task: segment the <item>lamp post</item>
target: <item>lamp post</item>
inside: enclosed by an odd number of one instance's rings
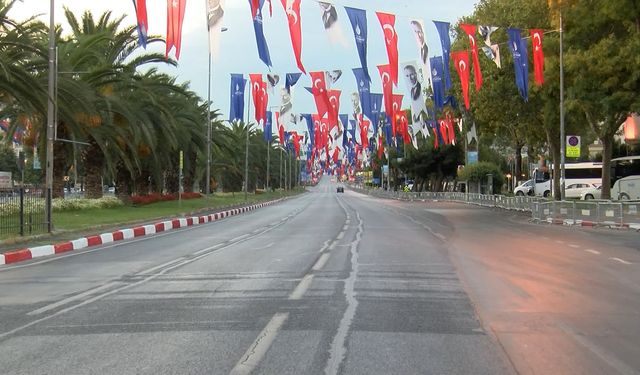
[[[559,19],[560,25],[560,42],[559,46],[560,52],[559,58],[560,72],[560,128],[561,170],[561,179],[560,183],[561,193],[561,200],[565,200],[565,146],[566,148],[565,131],[564,106],[564,81],[563,58],[563,24],[562,11],[560,8],[560,15]]]
[[[55,89],[55,68],[56,64],[55,59],[56,55],[55,40],[55,19],[54,14],[55,0],[50,0],[49,47],[48,93],[47,126],[46,137],[47,135],[46,152],[46,167],[45,171],[46,197],[45,220],[47,224],[47,231],[51,232],[53,228],[52,217],[52,200],[53,178],[53,147],[55,124],[55,109],[54,105]]]

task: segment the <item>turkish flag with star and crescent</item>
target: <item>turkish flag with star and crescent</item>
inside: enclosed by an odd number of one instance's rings
[[[380,74],[383,88],[383,95],[385,107],[385,111],[389,118],[393,119],[393,84],[391,78],[391,68],[389,64],[384,65],[378,65],[378,69]]]
[[[174,46],[175,50],[176,59],[180,58],[181,42],[182,26],[184,18],[186,5],[186,0],[167,0],[167,27],[166,46],[165,57],[168,57],[169,53]]]
[[[316,72],[310,72],[312,83],[312,91],[320,117],[324,117],[328,110],[330,106],[329,98],[326,85],[325,76],[325,72],[321,71]]]
[[[280,0],[287,15],[290,34],[293,49],[297,65],[300,71],[306,74],[306,71],[302,63],[301,58],[302,41],[300,7],[301,0]]]
[[[458,51],[456,52],[451,52],[451,57],[453,60],[457,71],[460,78],[463,96],[466,108],[470,109],[469,96],[469,55],[468,51]]]
[[[403,94],[393,94],[393,101],[392,108],[393,112],[392,117],[392,133],[395,140],[396,135],[398,132],[398,123],[400,119],[402,112],[401,108],[402,108]]]
[[[482,85],[483,81],[478,56],[478,49],[476,41],[476,25],[468,24],[460,24],[460,26],[463,30],[468,36],[473,58],[474,72],[475,88],[477,93],[479,91]]]
[[[542,45],[543,34],[543,30],[539,29],[531,29],[530,31],[532,42],[533,50],[534,72],[535,80],[536,84],[541,85],[544,83],[544,55]]]
[[[376,12],[382,28],[385,39],[386,48],[389,61],[391,75],[391,79],[394,85],[397,86],[398,80],[398,37],[395,28],[395,15],[381,12]]]
[[[264,81],[263,80],[262,74],[249,74],[252,90],[251,89],[254,106],[255,119],[259,122],[260,118],[260,113],[262,109],[262,89]]]

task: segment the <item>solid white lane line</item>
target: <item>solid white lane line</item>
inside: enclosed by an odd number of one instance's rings
[[[309,274],[304,277],[296,287],[289,297],[289,300],[300,300],[304,295],[310,286],[312,281],[313,281],[314,276]]]
[[[79,300],[102,290],[122,284],[118,282],[111,282],[106,284],[105,284],[76,295],[45,306],[36,310],[32,311],[26,314],[29,316],[37,315],[54,309],[69,303],[75,301]]]
[[[622,259],[615,257],[611,257],[610,259],[618,262],[623,263],[621,264],[631,265],[632,263]]]
[[[197,251],[199,252],[195,252],[194,255],[199,255],[206,252],[213,250],[214,250],[223,246],[224,246],[224,243],[221,243],[216,245]]]
[[[251,235],[249,234],[246,234],[230,239],[229,242],[235,242],[243,239],[248,237],[249,236]]]
[[[592,254],[599,255],[602,254],[598,251],[590,249],[586,249],[585,251],[590,253]]]
[[[172,260],[162,264],[145,270],[137,273],[136,275],[140,275],[149,274],[172,264],[183,260],[187,258],[183,257],[180,257],[182,258],[174,259]]]
[[[348,225],[345,224],[343,227],[343,231],[349,230],[348,229]]]
[[[270,347],[285,321],[288,317],[289,313],[276,313],[247,350],[240,360],[231,371],[229,375],[248,375],[255,369]]]
[[[341,240],[344,237],[345,233],[344,231],[341,231],[336,238],[337,240]]]
[[[312,268],[313,271],[318,271],[322,269],[328,260],[330,256],[330,254],[328,253],[323,253]]]

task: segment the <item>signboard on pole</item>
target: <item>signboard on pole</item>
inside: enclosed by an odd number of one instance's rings
[[[468,165],[478,164],[478,151],[470,151],[467,153],[467,157]]]
[[[579,158],[580,156],[581,141],[580,136],[568,135],[570,136],[566,136],[566,157],[575,158]]]

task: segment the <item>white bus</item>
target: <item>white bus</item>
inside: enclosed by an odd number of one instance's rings
[[[565,187],[574,184],[586,184],[599,186],[602,182],[602,162],[581,162],[577,163],[565,163]],[[550,197],[553,192],[552,184],[553,178],[552,176],[553,170],[552,166],[543,168],[536,168],[533,173],[534,179],[534,187],[533,191],[535,196]]]
[[[611,164],[611,182],[612,186],[611,191],[611,198],[614,200],[640,200],[640,156],[629,156],[612,159]]]

